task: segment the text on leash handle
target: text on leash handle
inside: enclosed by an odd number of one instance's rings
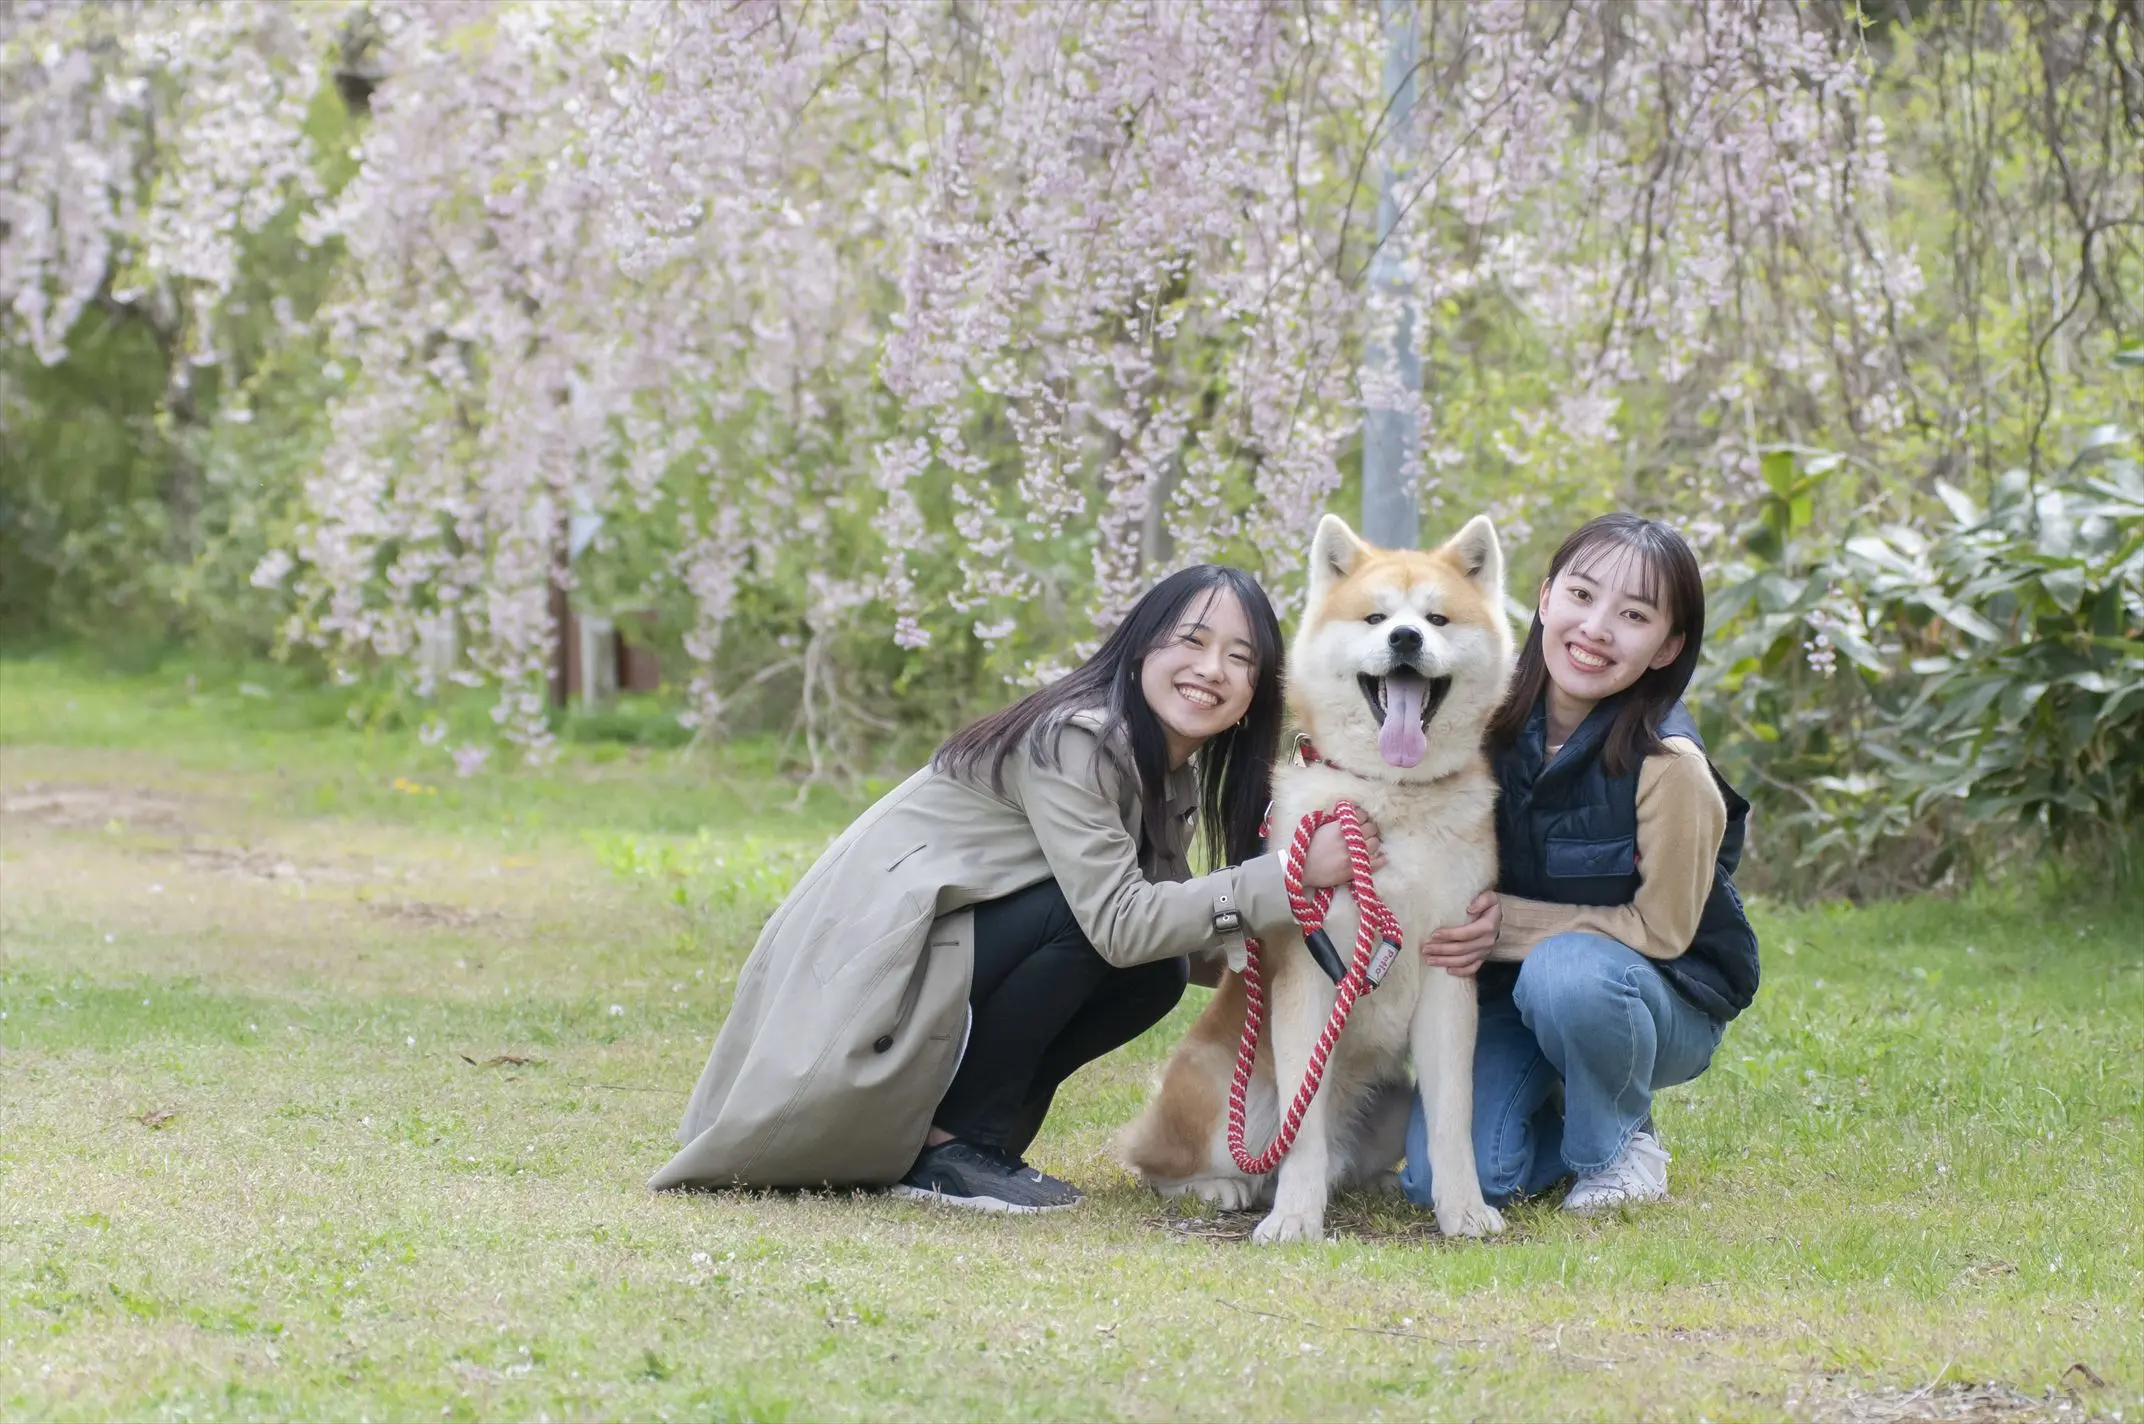
[[[1372,987],[1380,985],[1399,953],[1401,946],[1397,940],[1387,937],[1380,940],[1366,971],[1366,977]]]

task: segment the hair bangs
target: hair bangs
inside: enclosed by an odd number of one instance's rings
[[[1651,528],[1634,530],[1610,526],[1597,529],[1590,525],[1582,533],[1590,532],[1558,570],[1582,576],[1600,587],[1612,587],[1663,610],[1677,624],[1681,615],[1666,592],[1667,579],[1657,539],[1651,536]]]
[[[1201,629],[1211,628],[1210,616],[1219,599],[1227,589],[1223,583],[1216,582],[1192,590],[1181,608],[1174,611],[1155,646],[1161,646],[1185,640],[1191,634]]]

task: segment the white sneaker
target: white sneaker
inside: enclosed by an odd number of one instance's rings
[[[1617,1158],[1602,1170],[1580,1175],[1562,1203],[1562,1210],[1589,1214],[1628,1204],[1666,1200],[1668,1196],[1666,1170],[1670,1155],[1651,1132],[1640,1130],[1632,1135]]]

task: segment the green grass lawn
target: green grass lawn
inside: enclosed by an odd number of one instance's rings
[[[1034,1157],[1091,1192],[1082,1210],[1032,1222],[978,1219],[871,1197],[648,1194],[760,916],[861,800],[816,790],[800,810],[764,746],[720,753],[574,743],[553,769],[455,779],[445,751],[382,718],[353,729],[341,700],[269,678],[103,677],[63,658],[0,660],[0,1408],[16,1418],[1499,1418],[2144,1419],[2144,908],[2069,888],[1799,912],[1759,906],[1768,982],[1704,1079],[1661,1099],[1674,1201],[1601,1221],[1528,1206],[1494,1244],[1445,1244],[1422,1215],[1380,1199],[1343,1201],[1333,1242],[1253,1250],[1245,1218],[1200,1219],[1145,1195],[1109,1157],[1108,1142],[1194,1009],[1069,1085]]]

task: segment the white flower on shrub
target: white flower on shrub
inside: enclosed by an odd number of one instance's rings
[[[286,549],[277,548],[271,550],[258,562],[250,580],[253,587],[264,589],[275,589],[280,587],[282,581],[295,566],[295,560]]]

